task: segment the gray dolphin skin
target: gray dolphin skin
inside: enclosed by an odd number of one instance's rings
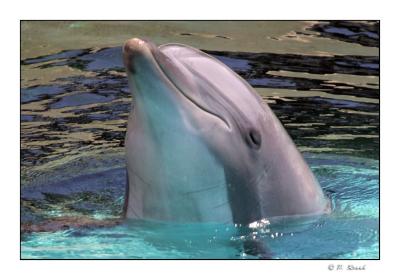
[[[124,213],[127,219],[143,219],[189,223],[196,222],[213,222],[246,224],[265,218],[299,215],[321,215],[330,211],[330,204],[324,195],[318,182],[290,137],[278,119],[250,85],[223,63],[197,49],[182,44],[166,44],[158,47],[146,40],[135,38],[127,41],[123,47],[123,56],[133,100],[125,141],[128,181]]]

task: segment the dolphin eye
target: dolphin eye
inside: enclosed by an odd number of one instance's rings
[[[246,140],[247,144],[252,148],[257,149],[261,146],[261,139],[262,141],[260,133],[256,130],[255,129],[251,129],[248,133],[247,138],[246,136]]]

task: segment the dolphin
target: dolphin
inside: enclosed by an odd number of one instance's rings
[[[123,45],[123,59],[133,100],[128,122],[125,143],[128,179],[124,209],[126,219],[144,219],[187,223],[204,222],[247,224],[266,218],[309,215],[321,215],[330,211],[330,204],[312,172],[281,123],[269,107],[248,83],[223,63],[198,49],[183,44],[165,44],[158,47],[148,40],[132,38]]]

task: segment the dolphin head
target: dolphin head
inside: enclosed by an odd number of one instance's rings
[[[146,115],[154,111],[154,106],[159,109],[157,117],[160,126],[171,125],[177,122],[184,122],[187,129],[203,138],[209,145],[210,149],[215,151],[228,162],[232,163],[232,154],[230,149],[224,149],[229,143],[236,142],[235,145],[240,145],[242,150],[254,159],[258,154],[262,154],[263,146],[263,130],[267,116],[266,108],[257,94],[244,80],[225,65],[216,59],[192,47],[179,44],[168,44],[157,47],[152,43],[146,40],[135,38],[126,42],[123,48],[124,61],[128,74],[128,79],[135,98],[136,106],[138,111],[143,110]],[[243,154],[237,157],[243,158]]]
[[[225,213],[231,211],[234,222],[247,223],[268,216],[276,216],[308,213],[318,211],[323,203],[322,193],[317,182],[288,135],[269,107],[264,103],[256,92],[239,76],[223,63],[199,50],[186,45],[176,44],[166,44],[158,47],[146,40],[135,38],[126,42],[123,48],[123,57],[131,90],[135,101],[135,114],[128,122],[128,135],[131,126],[143,136],[138,140],[125,140],[128,152],[140,146],[139,142],[153,142],[153,150],[142,156],[144,160],[140,163],[128,163],[137,174],[150,173],[142,168],[146,159],[149,165],[154,164],[160,170],[167,170],[183,175],[194,175],[189,180],[194,181],[201,177],[188,169],[208,170],[202,175],[221,179],[221,173],[214,170],[222,170],[228,203]],[[173,156],[165,156],[171,148],[175,151]],[[158,156],[169,158],[170,162],[163,162]],[[177,178],[171,188],[179,188]],[[173,196],[170,192],[165,195],[169,200]],[[142,146],[140,153],[149,147]],[[205,211],[197,209],[197,213]]]

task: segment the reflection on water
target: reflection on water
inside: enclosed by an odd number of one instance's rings
[[[132,37],[146,37],[158,43],[177,42],[188,44],[201,49],[225,63],[250,83],[274,111],[301,150],[323,158],[336,155],[346,155],[372,159],[374,167],[371,176],[373,187],[367,202],[359,201],[352,190],[365,175],[363,169],[353,166],[345,171],[334,165],[325,169],[322,161],[315,161],[314,166],[323,186],[330,188],[331,182],[340,182],[339,186],[334,184],[335,193],[342,206],[349,204],[353,212],[358,211],[369,219],[327,219],[326,227],[342,227],[343,232],[357,225],[366,230],[359,237],[376,240],[360,247],[347,245],[337,251],[315,252],[284,252],[277,248],[276,258],[377,256],[377,181],[376,160],[379,156],[379,24],[374,22],[175,22],[22,22],[21,99],[21,177],[23,190],[21,199],[23,230],[32,230],[31,224],[39,224],[38,230],[49,230],[48,216],[59,219],[56,228],[63,223],[78,226],[86,223],[82,221],[63,220],[66,214],[116,219],[120,216],[124,175],[123,147],[127,118],[132,101],[121,59],[121,43]],[[38,234],[26,239],[26,255],[39,257],[31,252],[49,257],[48,252],[30,251],[41,237],[43,242],[73,242],[69,232],[54,234]],[[228,255],[237,256],[236,246],[222,249]],[[285,240],[287,246],[294,250],[298,241],[294,238]],[[103,174],[96,180],[87,174]],[[140,240],[138,250],[146,250]],[[317,230],[314,237],[324,235]],[[71,179],[70,174],[83,177]],[[51,171],[58,176],[46,176]],[[101,257],[96,251],[91,257]],[[92,190],[87,190],[90,181]],[[76,256],[84,257],[81,252]],[[109,158],[104,155],[116,155]]]
[[[313,258],[378,258],[378,164],[376,160],[330,155],[306,154],[306,158],[325,191],[332,200],[334,210],[330,216],[320,217],[261,220],[248,226],[227,224],[183,224],[161,223],[146,221],[134,221],[128,222],[119,220],[121,213],[125,188],[125,168],[113,168],[116,162],[110,161],[108,169],[78,176],[69,175],[68,179],[63,178],[70,168],[46,174],[46,177],[57,177],[53,183],[45,183],[27,186],[23,189],[21,210],[23,227],[22,258],[225,258],[257,258],[261,257],[276,258],[306,259]],[[76,165],[86,166],[86,161]]]

